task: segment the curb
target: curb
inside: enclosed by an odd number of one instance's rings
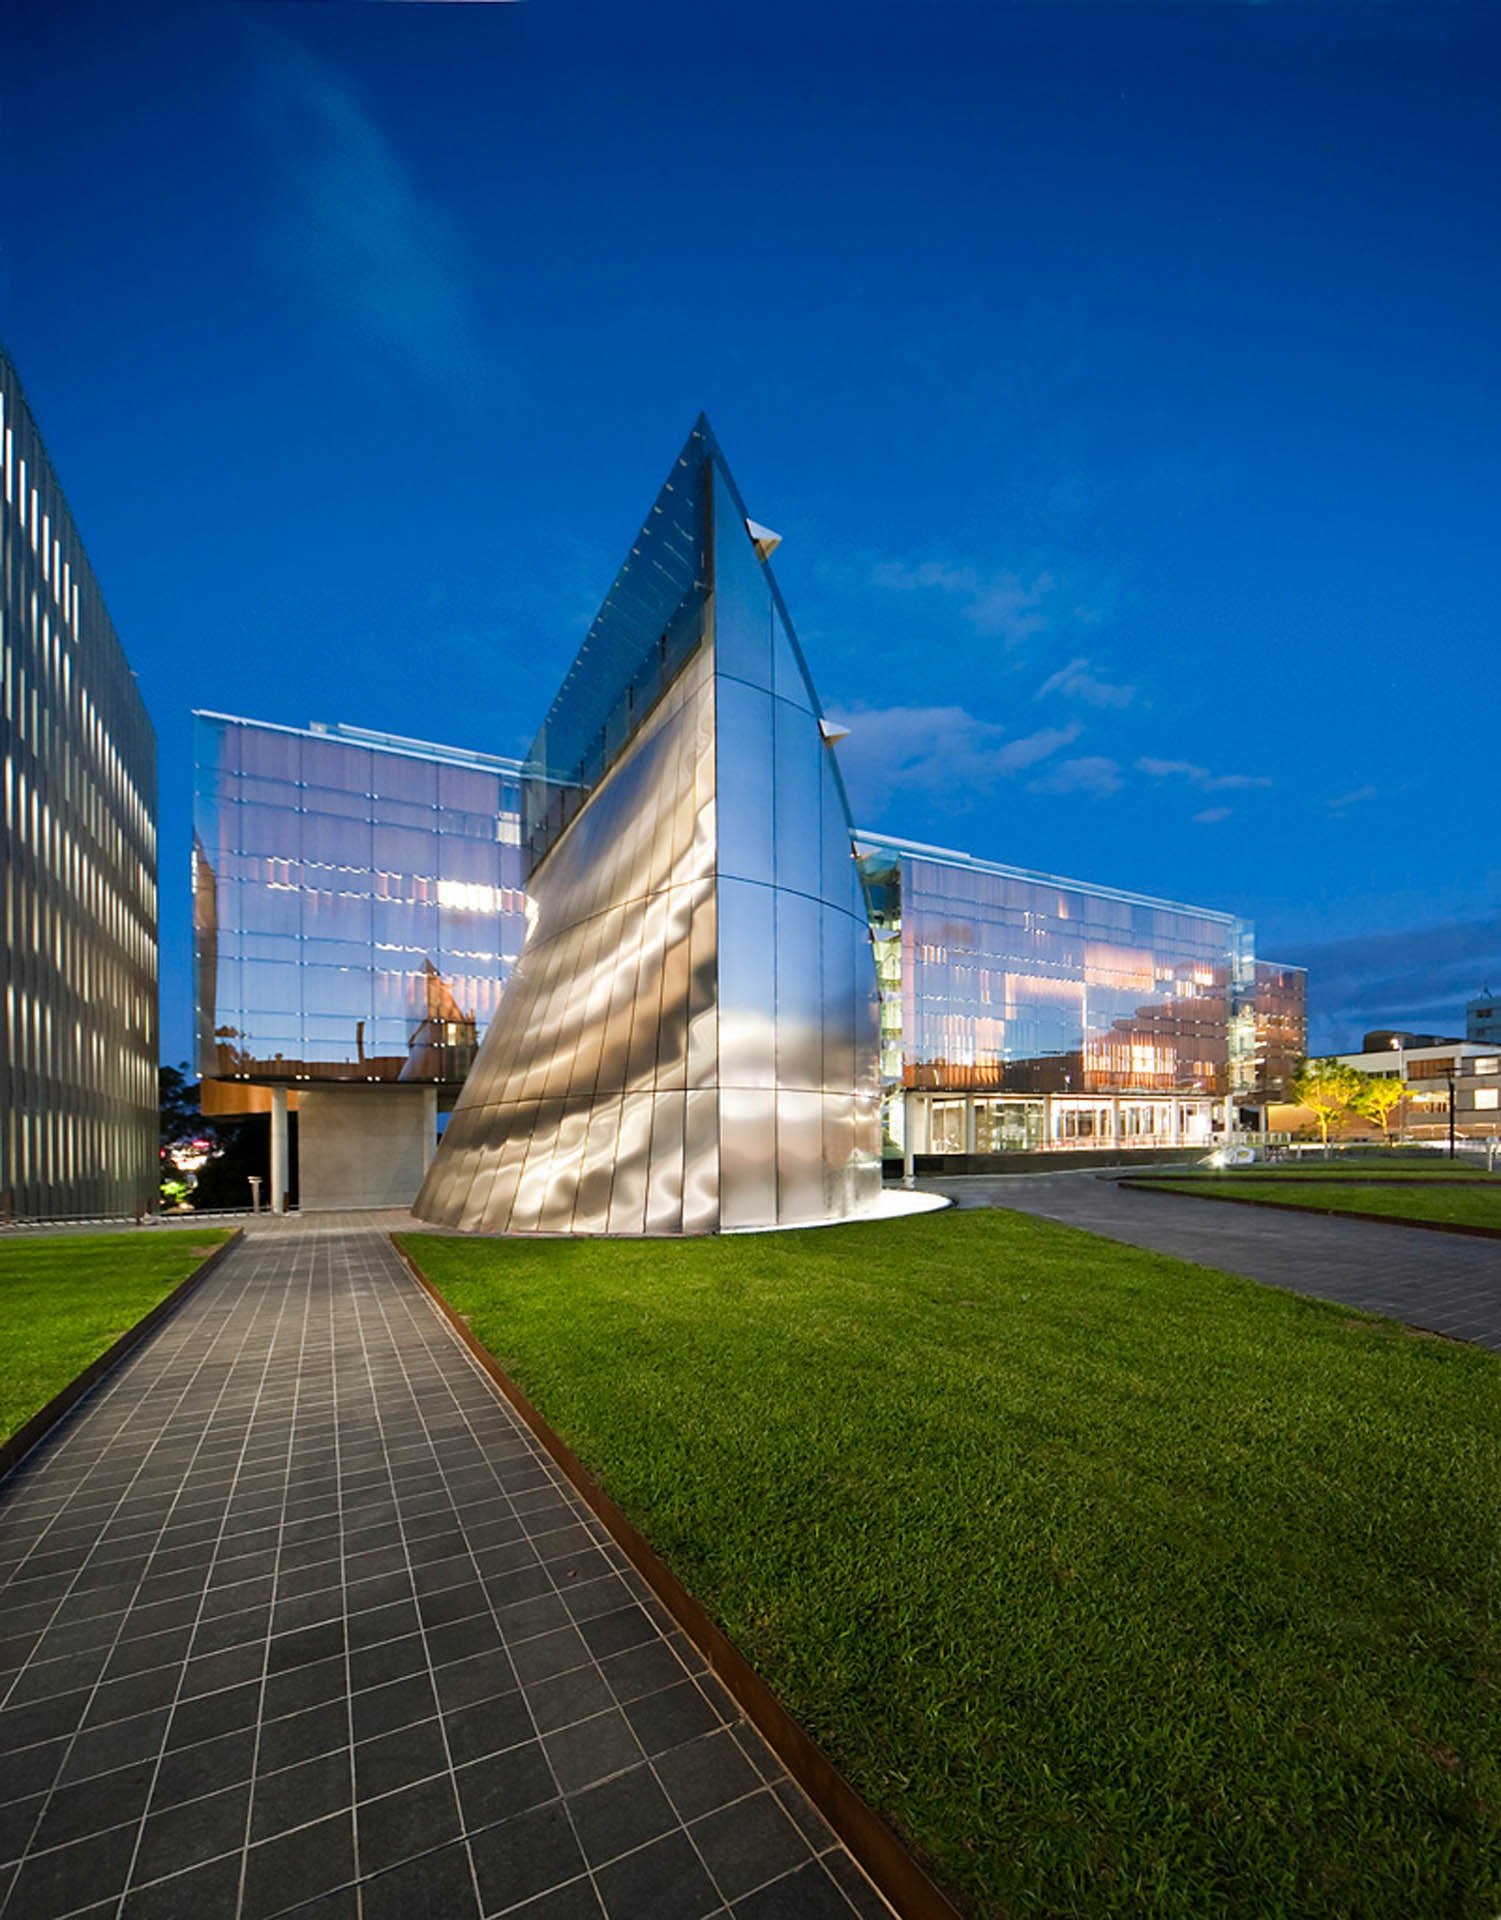
[[[0,1481],[10,1474],[51,1430],[108,1372],[127,1357],[228,1255],[245,1236],[240,1228],[140,1319],[13,1434],[0,1445]]]
[[[906,1920],[958,1920],[958,1910],[929,1877],[893,1830],[855,1791],[780,1702],[771,1689],[634,1526],[426,1276],[392,1238],[394,1251],[458,1340],[536,1438],[702,1656],[749,1721],[754,1725],[884,1899]]]
[[[1231,1204],[1324,1218],[1354,1220],[1492,1240],[1501,1240],[1501,1228],[1427,1220],[1365,1211],[1282,1203],[1273,1200],[1211,1192],[1185,1191],[1181,1186],[1138,1180],[1121,1180],[1116,1183],[1119,1190],[1167,1194],[1171,1197],[1207,1200],[1222,1204]]]

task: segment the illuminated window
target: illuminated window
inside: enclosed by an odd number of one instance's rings
[[[1474,1105],[1477,1110],[1496,1110],[1501,1107],[1501,1088],[1478,1088],[1474,1094]]]

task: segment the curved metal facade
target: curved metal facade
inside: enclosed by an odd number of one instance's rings
[[[532,749],[524,801],[534,927],[415,1207],[423,1218],[473,1231],[671,1234],[827,1220],[857,1214],[880,1189],[876,980],[847,804],[814,692],[768,567],[707,425],[701,421],[679,457]]]

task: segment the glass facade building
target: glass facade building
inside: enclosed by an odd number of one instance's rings
[[[776,538],[749,520],[718,447],[701,419],[676,461],[545,720],[526,763],[523,804],[533,930],[416,1204],[424,1218],[471,1230],[689,1234],[845,1217],[873,1202],[880,1182],[874,967],[850,820],[830,736],[768,562]]]
[[[198,1069],[206,1079],[285,1085],[400,1083],[457,1087],[466,1075],[521,949],[526,928],[520,847],[520,766],[515,761],[340,727],[302,730],[209,713],[195,714],[194,887]]]
[[[1279,1048],[1302,1050],[1301,970],[1257,969],[1251,924],[1228,914],[1026,871],[884,836],[857,834],[869,899],[881,987],[882,1078],[887,1091],[887,1150],[901,1152],[911,1123],[913,1152],[981,1154],[1052,1147],[1207,1144],[1259,1090],[1258,1037],[1272,1033]]]
[[[0,1033],[0,1216],[67,1217],[136,1213],[153,1206],[157,1185],[157,947],[156,742],[150,720],[14,368],[0,352],[0,455],[4,497],[0,509],[0,736],[3,740],[3,1017]]]

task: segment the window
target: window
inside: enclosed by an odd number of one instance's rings
[[[1501,1089],[1493,1088],[1477,1088],[1474,1093],[1474,1107],[1478,1110],[1496,1110],[1501,1107]]]

